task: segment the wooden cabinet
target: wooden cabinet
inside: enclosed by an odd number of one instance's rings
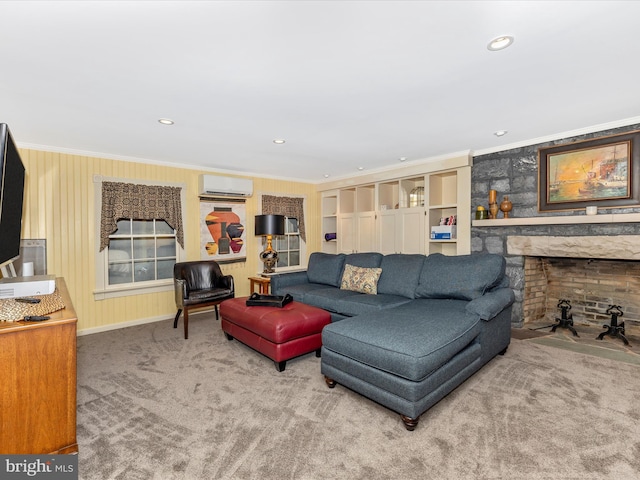
[[[63,279],[59,278],[55,282],[67,308],[49,315],[52,319],[42,322],[0,322],[0,454],[67,454],[77,452],[76,429],[76,340],[77,318]]]
[[[341,253],[351,253],[376,251],[377,246],[375,234],[376,222],[375,199],[375,184],[342,189],[338,192],[338,218],[337,251]]]
[[[425,254],[425,218],[426,216],[424,207],[415,207],[413,208],[404,208],[395,210],[383,210],[378,213],[379,222],[377,231],[378,251],[383,254],[401,253],[414,254]]]
[[[379,219],[377,231],[377,245],[381,253],[385,254],[396,253],[421,254],[425,253],[425,175],[415,176],[382,182],[378,184],[378,199]]]

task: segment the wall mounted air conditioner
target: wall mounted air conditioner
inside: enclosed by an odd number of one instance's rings
[[[209,175],[199,175],[199,196],[212,197],[250,197],[253,193],[253,180],[249,179],[223,176]]]

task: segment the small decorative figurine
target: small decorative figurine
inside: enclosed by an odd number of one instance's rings
[[[512,202],[510,201],[508,196],[504,196],[503,200],[500,205],[500,209],[503,213],[505,219],[509,218],[509,212],[511,212],[512,208]]]

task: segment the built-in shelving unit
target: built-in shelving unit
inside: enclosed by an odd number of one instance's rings
[[[442,168],[431,165],[422,172],[413,171],[406,175],[391,176],[360,184],[338,185],[321,192],[323,252],[332,253],[349,253],[371,251],[378,251],[384,254],[397,253],[408,253],[457,255],[470,253],[470,158],[455,159],[449,169],[444,167],[448,162],[441,162]],[[430,240],[431,226],[437,226],[443,217],[457,217],[457,237],[445,240]],[[327,242],[324,237],[328,233],[336,233],[337,239]]]
[[[323,192],[321,200],[322,220],[322,224],[321,228],[323,240],[322,243],[322,251],[326,253],[337,253],[337,241],[336,237],[337,233],[338,203],[338,190],[333,190],[335,191]]]

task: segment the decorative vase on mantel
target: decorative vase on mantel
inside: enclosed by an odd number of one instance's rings
[[[499,211],[499,207],[497,203],[491,203],[489,206],[489,219],[497,219],[498,211]]]
[[[497,202],[497,194],[496,190],[492,189],[490,190],[489,191],[488,197],[489,211],[489,219],[497,219],[497,215],[499,208]]]
[[[505,219],[509,218],[509,212],[511,212],[512,208],[512,202],[510,201],[508,196],[504,196],[503,200],[500,204],[500,209],[503,213]]]

